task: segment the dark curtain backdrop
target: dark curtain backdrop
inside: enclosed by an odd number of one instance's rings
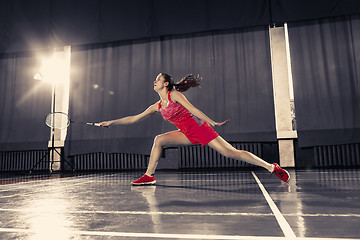
[[[143,112],[149,105],[158,101],[159,97],[153,89],[153,83],[158,73],[163,72],[171,74],[175,80],[179,80],[188,73],[199,74],[203,77],[201,88],[193,88],[185,92],[186,97],[197,107],[215,120],[220,121],[230,118],[232,122],[226,126],[215,129],[229,141],[276,141],[274,117],[273,96],[268,27],[259,28],[185,35],[176,37],[157,38],[150,41],[136,41],[79,47],[73,49],[70,100],[70,112],[74,120],[85,121],[98,121],[114,119]],[[76,125],[70,126],[66,143],[67,147],[67,154],[71,155],[88,152],[130,152],[149,154],[153,139],[157,134],[176,129],[173,125],[164,121],[159,113],[152,117],[134,125],[122,126],[117,126],[107,129]]]
[[[67,45],[72,45],[107,42],[155,37],[166,35],[182,34],[248,27],[271,25],[275,23],[282,24],[286,22],[360,13],[360,1],[350,0],[304,0],[300,1],[278,0],[183,0],[176,1],[166,0],[30,0],[0,0],[0,52],[17,52],[37,49],[59,47]]]
[[[356,0],[303,0],[299,1],[279,0],[270,0],[270,7],[272,22],[275,23],[282,24],[285,22],[291,22],[305,20],[325,18],[347,15],[358,14],[360,13],[360,1]]]
[[[47,142],[49,141],[50,131],[44,122],[45,116],[50,112],[51,104],[51,86],[45,84],[34,80],[33,77],[39,66],[38,56],[34,53],[26,54],[12,54],[0,56],[0,147],[0,151],[26,150],[39,149],[47,149]]]
[[[351,143],[360,141],[360,35],[360,16],[345,17],[289,24],[289,34],[293,75],[294,85],[295,103],[299,140],[300,146],[308,146]]]
[[[0,52],[13,52],[48,47],[118,41],[155,37],[163,35],[181,34],[252,26],[269,25],[269,5],[267,0],[195,0],[170,1],[166,0],[30,0],[0,0],[0,31],[3,35],[0,39]]]

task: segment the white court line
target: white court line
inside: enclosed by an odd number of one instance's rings
[[[242,240],[288,240],[288,237],[282,237],[260,236],[247,236],[215,235],[190,234],[179,234],[143,233],[119,232],[113,232],[91,231],[78,231],[69,229],[68,233],[72,235],[102,236],[119,237],[149,238],[164,239],[201,239],[224,240],[235,240],[233,239]],[[0,228],[0,232],[17,233],[35,234],[38,232],[35,232],[30,229],[2,228]],[[357,240],[353,238],[323,238],[301,237],[296,240]]]
[[[25,181],[21,181],[12,183],[9,183],[1,185],[0,189],[0,193],[2,191],[7,191],[16,189],[20,189],[24,187],[29,187],[26,185],[31,185],[35,186],[40,185],[42,186],[47,183],[49,184],[54,180],[62,181],[66,179],[64,178],[49,178],[45,179],[37,178],[39,179],[33,178],[22,178],[20,179],[25,179]],[[77,179],[73,179],[73,178],[68,180],[77,181]],[[18,188],[14,188],[15,185]],[[78,179],[80,179],[79,177]]]
[[[218,212],[169,212],[151,211],[153,212],[145,211],[115,211],[93,210],[75,210],[73,211],[65,211],[66,213],[71,214],[103,214],[126,215],[170,215],[177,216],[181,215],[194,216],[276,216],[272,213],[261,213],[239,212],[222,212],[224,213]],[[314,214],[310,214],[289,213],[287,214],[282,214],[283,216],[296,217],[355,217],[360,218],[360,214],[320,214],[318,213]],[[31,213],[34,211],[31,209],[10,209],[0,208],[0,212],[18,212]]]
[[[252,174],[259,186],[263,194],[271,209],[275,216],[275,217],[279,224],[284,234],[287,239],[295,239],[296,237],[295,233],[293,231],[290,226],[273,201],[263,185],[262,184],[254,172],[252,170]]]
[[[11,183],[5,184],[0,186],[0,192],[3,192],[17,190],[22,189],[25,187],[30,187],[26,185],[31,185],[33,188],[39,185],[40,186],[44,187],[44,183],[45,184],[47,184],[45,187],[51,187],[55,179],[57,182],[66,183],[74,185],[79,184],[83,182],[83,180],[92,179],[96,177],[96,176],[97,175],[93,174],[91,175],[78,176],[70,177],[58,178],[38,179],[31,179],[27,181],[21,182]],[[100,182],[96,179],[86,182]],[[112,176],[116,174],[112,174],[108,176]]]
[[[270,213],[255,213],[233,212],[218,213],[204,212],[162,212],[134,211],[98,211],[90,210],[92,211],[82,210],[77,210],[75,211],[68,211],[65,213],[72,214],[108,214],[129,215],[172,215],[179,216],[177,215],[198,216],[274,216],[274,214]],[[0,208],[0,212],[17,212],[32,213],[34,209],[8,209]],[[44,210],[44,212],[48,212],[48,210]],[[36,212],[39,213],[39,211]]]
[[[33,194],[38,194],[42,192],[55,192],[55,190],[62,189],[68,187],[65,185],[60,187],[51,185],[45,187],[43,190],[27,192],[16,193],[9,195],[0,196],[0,199],[13,198],[11,197],[21,196],[25,196]],[[91,183],[92,182],[97,182],[94,180],[90,181],[88,181],[84,182],[84,181],[76,183],[72,183],[71,186],[75,186],[83,184]],[[12,190],[8,189],[7,192],[12,191]],[[18,190],[20,189],[16,189],[14,190]],[[2,192],[4,192],[3,190]]]

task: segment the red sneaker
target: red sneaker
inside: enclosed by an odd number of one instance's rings
[[[290,179],[290,175],[289,175],[288,171],[285,170],[281,168],[278,164],[274,163],[271,165],[274,165],[274,169],[272,173],[272,174],[276,174],[274,175],[276,176],[281,180],[287,183],[288,183]]]
[[[131,182],[132,185],[154,185],[156,182],[155,178],[153,177],[155,176],[151,176],[151,177],[145,174],[144,175],[135,181]]]

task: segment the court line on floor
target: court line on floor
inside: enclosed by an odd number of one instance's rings
[[[93,211],[81,210],[79,211],[67,211],[67,213],[74,214],[109,214],[130,215],[173,215],[178,216],[176,215],[198,216],[274,216],[274,214],[270,213],[249,213],[239,212],[223,213],[201,212],[163,212],[153,211],[155,212],[149,211],[151,212],[145,211],[102,211],[104,210],[98,211]],[[31,213],[34,211],[31,209],[8,209],[0,208],[0,212],[27,212]],[[36,212],[39,213],[39,211]]]
[[[123,175],[118,173],[106,174],[88,174],[72,176],[60,177],[56,177],[57,172],[52,175],[34,175],[24,176],[17,178],[0,178],[0,181],[9,181],[18,179],[23,181],[16,182],[0,185],[1,186],[18,185],[18,186],[22,185],[37,184],[42,184],[45,182],[50,182],[50,183],[55,180],[60,181],[69,181],[69,182],[82,180],[83,179],[89,179],[89,178],[93,179],[100,178],[100,179],[113,177],[114,176],[119,176]]]
[[[51,185],[46,188],[41,190],[35,191],[30,191],[21,193],[17,193],[9,195],[0,196],[0,199],[10,198],[20,196],[26,196],[34,194],[37,194],[43,192],[56,192],[54,191],[60,188],[65,188],[68,186],[64,186],[58,187],[60,186],[53,186]],[[88,181],[76,183],[71,184],[71,186],[75,186],[85,184],[92,182],[97,182],[93,180],[90,181]],[[8,192],[13,190],[5,190],[8,191]],[[16,189],[14,190],[19,190],[17,189]],[[5,191],[4,189],[3,193]]]
[[[183,215],[192,216],[275,216],[274,213],[262,213],[240,212],[222,212],[224,213],[218,212],[171,212],[149,211],[117,211],[95,210],[76,210],[74,211],[66,211],[66,213],[71,214],[101,214],[136,215],[168,215],[179,216]],[[289,214],[282,214],[283,216],[296,217],[355,217],[360,218],[360,214],[318,214],[320,213],[312,214],[287,213]],[[0,212],[28,212],[32,213],[34,211],[31,209],[10,209],[0,208]]]
[[[281,213],[272,199],[254,172],[252,170],[252,174],[260,188],[273,213],[274,213],[275,217],[279,224],[286,238],[290,239],[294,239],[297,237],[296,236],[292,229],[284,217]]]
[[[16,189],[20,189],[24,187],[29,187],[26,185],[31,185],[31,187],[39,185],[43,187],[44,183],[48,184],[50,186],[54,181],[64,183],[71,183],[82,182],[83,180],[87,180],[91,179],[91,181],[96,182],[101,182],[102,178],[104,177],[100,177],[96,174],[92,174],[90,175],[83,175],[67,177],[59,178],[47,178],[41,179],[43,178],[35,179],[37,178],[31,179],[30,177],[28,181],[17,182],[1,185],[0,186],[0,191],[6,191],[9,189],[14,189],[14,186],[14,185],[18,188],[15,188]],[[102,175],[108,177],[116,176],[116,174],[112,174],[108,175]],[[131,181],[130,177],[129,180],[125,179],[128,181]],[[100,178],[100,181],[97,179]]]
[[[131,237],[138,238],[140,237],[145,238],[168,239],[201,239],[224,240],[235,240],[233,239],[242,240],[287,240],[290,238],[286,237],[260,236],[249,236],[227,235],[216,235],[194,234],[177,234],[155,233],[142,233],[120,232],[112,232],[92,231],[88,231],[72,230],[70,228],[67,234],[75,235],[98,236],[123,237]],[[37,234],[37,232],[35,232],[30,229],[5,228],[0,228],[0,232],[15,233]],[[354,238],[322,238],[304,237],[300,237],[296,240],[357,240]]]

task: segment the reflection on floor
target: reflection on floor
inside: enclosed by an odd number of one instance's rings
[[[360,239],[360,170],[353,169],[343,170],[290,170],[291,180],[289,184],[282,183],[275,177],[262,170],[249,171],[245,170],[233,171],[157,172],[157,185],[135,187],[130,185],[131,181],[141,176],[142,172],[123,172],[84,174],[77,173],[31,176],[0,176],[0,239],[176,239],[289,239],[292,233],[298,239]],[[285,222],[279,221],[276,212],[270,206],[272,202]],[[265,193],[261,191],[260,184],[265,188]],[[265,198],[266,193],[270,196],[270,200]],[[256,182],[257,177],[260,183]]]

